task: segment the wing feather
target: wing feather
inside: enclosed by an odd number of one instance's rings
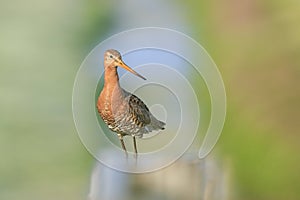
[[[150,112],[148,108],[143,102],[143,101],[136,96],[132,94],[131,94],[129,98],[129,109],[132,114],[133,115],[136,122],[136,124],[141,125],[139,126],[144,126],[148,124],[150,124],[151,120],[150,116]]]

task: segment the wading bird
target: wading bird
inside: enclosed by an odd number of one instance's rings
[[[123,137],[128,135],[133,137],[133,141],[135,154],[137,157],[136,137],[141,137],[146,134],[154,130],[164,130],[165,123],[158,120],[153,116],[145,104],[136,96],[126,91],[120,87],[118,74],[117,71],[117,66],[121,67],[139,77],[145,80],[146,79],[128,66],[122,61],[121,55],[117,50],[110,49],[105,52],[104,57],[104,68],[105,72],[104,77],[104,86],[98,98],[97,104],[97,108],[100,115],[103,120],[107,125],[110,130],[117,133],[123,149],[127,156],[127,152],[123,138]]]

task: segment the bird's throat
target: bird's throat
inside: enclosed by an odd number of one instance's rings
[[[110,85],[117,84],[119,79],[118,73],[117,72],[117,68],[113,68],[109,67],[105,70],[104,83],[104,85]]]
[[[106,95],[110,96],[114,94],[115,95],[121,95],[122,91],[122,90],[119,83],[119,77],[117,72],[117,68],[108,68],[105,70],[104,81],[104,86],[103,90],[106,94]]]

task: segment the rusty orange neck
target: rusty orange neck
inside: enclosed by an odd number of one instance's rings
[[[109,67],[110,68],[105,69],[104,80],[104,86],[98,98],[97,105],[97,107],[98,111],[103,119],[108,120],[114,121],[114,114],[116,111],[115,109],[119,107],[123,100],[124,99],[122,89],[119,84],[118,80],[119,80],[117,72],[117,68],[113,68]]]
[[[110,86],[114,86],[119,85],[119,76],[118,78],[117,68],[106,67],[108,68],[105,70],[104,81],[104,87]]]
[[[104,81],[104,86],[103,90],[106,94],[107,95],[111,96],[114,92],[114,95],[120,95],[122,94],[122,90],[119,83],[119,77],[117,72],[117,68],[116,67],[114,68],[109,67],[105,70]]]

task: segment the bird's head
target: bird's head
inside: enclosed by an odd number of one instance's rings
[[[113,49],[110,49],[106,51],[104,55],[104,63],[105,71],[108,67],[112,68],[121,67],[137,76],[145,80],[147,79],[143,77],[143,76],[139,74],[123,62],[122,59],[121,55],[118,51]]]

